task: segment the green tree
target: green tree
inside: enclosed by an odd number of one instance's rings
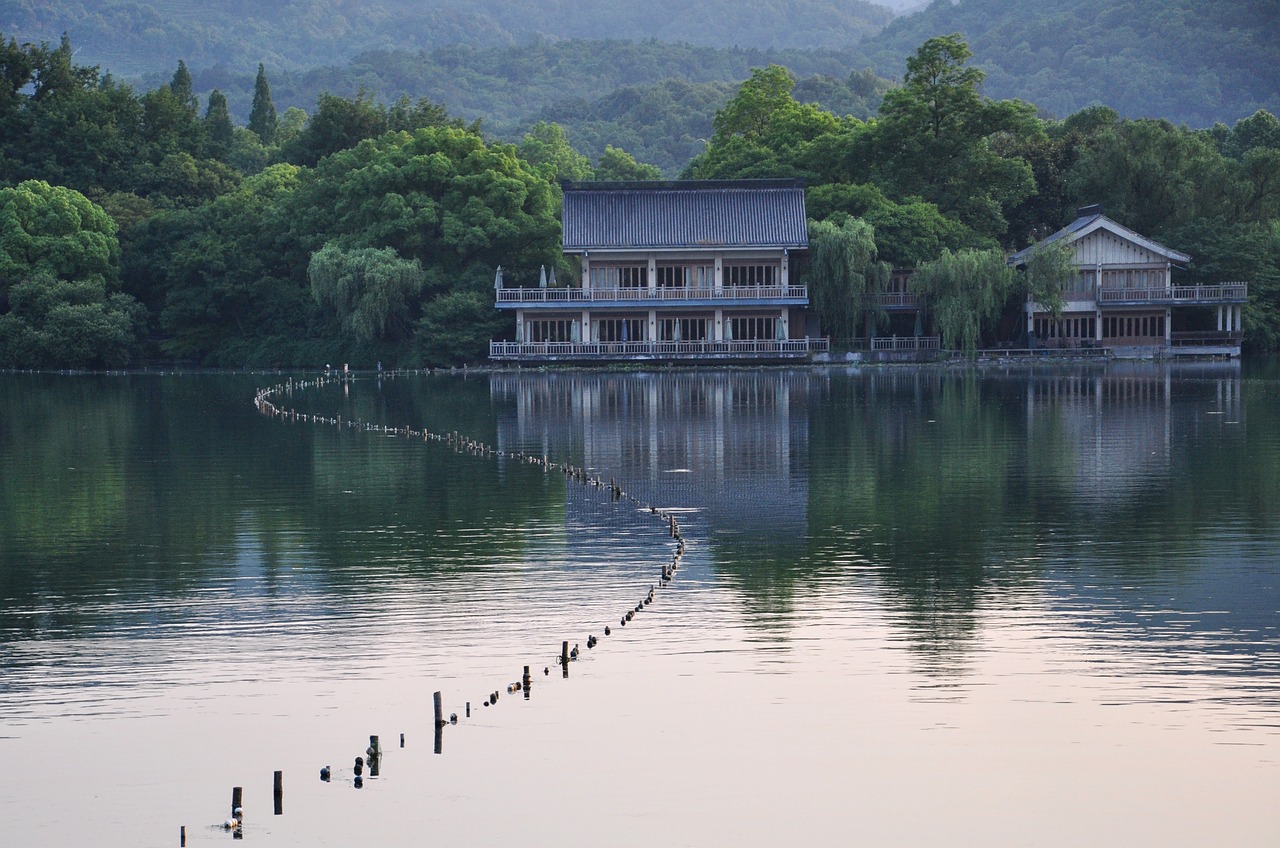
[[[117,280],[119,252],[115,222],[100,208],[76,191],[38,181],[26,181],[15,187],[0,189],[0,292],[0,363],[8,367],[56,366],[77,367],[126,364],[137,347],[146,312],[129,296],[111,292]]]
[[[410,329],[411,303],[424,288],[425,278],[419,261],[401,259],[394,250],[369,248],[345,251],[330,242],[312,256],[307,273],[313,296],[318,304],[334,313],[347,333],[360,342],[397,341],[407,336]]]
[[[942,214],[936,205],[918,199],[902,203],[891,201],[875,184],[858,184],[834,183],[815,186],[806,191],[807,210],[813,218],[821,220],[841,215],[848,215],[863,219],[874,228],[878,256],[898,268],[908,268],[938,258],[944,248],[954,251],[967,247],[995,247],[993,240],[981,238],[959,222]]]
[[[451,126],[422,128],[414,133],[390,133],[326,157],[316,166],[290,201],[291,226],[302,242],[315,241],[310,253],[335,237],[342,248],[391,247],[404,259],[418,259],[428,276],[429,295],[471,278],[489,290],[497,264],[514,270],[553,263],[558,256],[558,201],[549,182],[521,160],[512,146],[487,143],[473,131]]]
[[[787,69],[777,64],[772,64],[764,68],[753,69],[750,78],[742,83],[736,96],[718,111],[713,122],[714,134],[719,141],[732,136],[739,136],[751,140],[761,139],[768,134],[776,114],[790,110],[797,103],[791,95],[796,82]]]
[[[983,71],[966,65],[972,54],[959,33],[927,40],[908,61],[903,85],[885,94],[872,138],[872,172],[893,198],[924,197],[983,236],[999,238],[1008,229],[1005,213],[1036,190],[1030,165],[1022,158],[1001,156],[995,148],[996,141],[1044,134],[1031,105],[1017,101],[990,101],[980,94]],[[855,161],[850,170],[860,170]]]
[[[938,259],[922,264],[911,278],[910,286],[918,295],[941,335],[944,348],[961,350],[970,357],[975,353],[984,335],[994,324],[1016,286],[1016,272],[1007,264],[1003,251],[996,249],[983,251],[966,249],[953,253],[946,249]]]
[[[786,69],[775,64],[763,69],[753,69],[751,78],[744,82],[735,96],[717,113],[714,122],[715,131],[705,152],[694,158],[684,172],[684,177],[704,179],[801,177],[813,184],[841,181],[845,176],[842,153],[864,129],[863,123],[851,118],[839,119],[814,104],[800,104],[791,95],[794,82]]]
[[[535,124],[524,136],[517,148],[519,155],[537,169],[543,176],[552,181],[569,180],[578,181],[591,179],[594,173],[590,161],[571,146],[563,127],[558,124],[542,121]]]
[[[234,127],[229,112],[226,98],[219,89],[214,89],[209,95],[204,122],[204,131],[210,157],[225,160],[234,141]]]
[[[1060,317],[1065,306],[1065,295],[1071,282],[1080,274],[1075,264],[1075,250],[1063,239],[1034,247],[1023,269],[1023,287],[1027,296],[1044,310],[1050,312],[1055,319]]]
[[[871,336],[873,326],[884,314],[874,296],[884,291],[892,267],[876,260],[875,231],[864,221],[846,216],[840,224],[830,221],[809,221],[810,257],[809,279],[813,303],[824,331],[839,339],[855,338],[859,320],[865,316],[867,332]]]
[[[306,129],[308,117],[305,111],[295,106],[290,106],[281,117],[277,128],[276,143],[283,148],[288,146]]]
[[[147,146],[146,155],[154,161],[173,153],[199,153],[203,145],[203,126],[195,109],[179,100],[170,87],[162,86],[144,94],[140,99],[143,109],[143,140]]]
[[[30,180],[11,188],[0,189],[0,284],[0,307],[10,287],[42,273],[59,280],[99,280],[106,284],[115,283],[118,274],[119,252],[115,222],[100,208],[79,192],[40,181]]]
[[[349,99],[326,93],[320,96],[315,113],[310,118],[303,129],[281,152],[284,159],[294,164],[311,167],[327,156],[355,146],[362,141],[380,136],[388,130],[386,112],[363,90],[355,99]]]
[[[12,287],[10,294],[11,311],[0,316],[0,365],[7,367],[122,367],[129,364],[136,353],[146,322],[145,311],[132,297],[119,293],[108,295],[100,277],[77,281],[60,280],[43,271]]]
[[[264,146],[274,142],[278,124],[278,119],[263,64],[259,64],[248,125],[249,129],[256,134]]]
[[[658,180],[662,178],[662,171],[656,166],[638,162],[633,156],[622,149],[607,145],[596,164],[594,177],[599,180],[626,181]]]
[[[198,101],[194,94],[192,77],[184,62],[179,60],[177,68],[169,85],[171,91],[177,103],[194,114],[198,109]]]
[[[1158,237],[1197,218],[1231,215],[1240,196],[1239,169],[1231,165],[1206,135],[1175,126],[1167,121],[1140,119],[1120,122],[1099,132],[1077,158],[1065,178],[1072,197],[1083,203],[1104,203],[1108,216],[1145,235]]]
[[[458,365],[486,361],[488,352],[488,341],[499,336],[508,326],[508,321],[498,315],[492,304],[491,294],[472,291],[459,291],[444,295],[426,304],[414,332],[414,349],[421,363],[429,365]]]
[[[316,359],[307,357],[306,338],[319,329],[319,309],[307,288],[306,269],[311,252],[320,245],[302,244],[291,230],[295,223],[288,202],[297,191],[302,175],[297,167],[278,163],[245,180],[236,190],[198,208],[160,214],[139,227],[131,239],[133,250],[126,258],[126,274],[138,296],[159,306],[159,325],[166,336],[161,345],[168,354],[214,365],[270,364],[289,361],[314,363]]]

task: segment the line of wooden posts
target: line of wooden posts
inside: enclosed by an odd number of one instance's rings
[[[673,580],[685,554],[686,542],[675,516],[628,493],[611,477],[608,482],[584,468],[552,461],[547,455],[497,449],[455,431],[440,434],[410,426],[396,427],[343,418],[340,414],[322,416],[276,405],[280,399],[291,397],[294,392],[350,382],[355,379],[347,369],[308,380],[290,380],[257,391],[253,402],[260,413],[276,420],[327,425],[353,430],[416,438],[444,444],[456,451],[487,458],[506,458],[538,467],[546,473],[557,471],[573,482],[607,492],[611,503],[630,502],[665,524],[668,536],[676,542],[669,561],[664,562],[657,583],[651,586],[641,601],[620,616],[619,626],[625,626],[655,599],[655,588],[665,587]],[[382,754],[379,736],[371,735],[365,758],[357,756],[354,767],[353,786],[362,788],[364,766],[368,764],[370,777],[378,777]],[[444,717],[442,692],[436,690],[433,694],[434,753],[442,754],[443,728],[459,723],[457,713]],[[243,838],[243,787],[233,787],[231,814],[221,827],[233,833],[234,838]],[[579,644],[563,640],[557,662],[564,678],[568,678],[570,664],[579,658]],[[508,685],[507,693],[523,692],[525,701],[529,699],[532,686],[530,665],[525,665],[520,679]],[[273,773],[274,815],[283,815],[283,772],[278,770]],[[501,696],[498,689],[483,698],[483,706],[494,706]],[[325,765],[320,772],[321,781],[330,782],[332,774],[330,767]],[[587,639],[587,649],[594,648],[599,639],[592,632]],[[379,379],[402,376],[401,372],[379,372]],[[180,829],[180,846],[186,846],[186,828],[184,824]],[[471,717],[471,701],[465,703],[465,717]],[[611,635],[613,629],[607,624],[603,630],[605,637]],[[405,747],[405,735],[400,733],[400,748]],[[544,669],[544,675],[549,674],[549,666]]]

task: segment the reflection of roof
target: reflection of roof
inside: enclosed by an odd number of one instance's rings
[[[563,245],[566,252],[600,249],[743,248],[807,248],[808,240],[803,185],[797,180],[729,180],[719,181],[589,182],[563,184]]]
[[[1190,262],[1190,255],[1173,250],[1126,227],[1099,213],[1080,216],[1065,227],[1039,242],[1012,255],[1008,261],[1012,266],[1025,263],[1037,247],[1048,245],[1065,238],[1071,243],[1100,229],[1108,230],[1116,235],[1174,262]]]

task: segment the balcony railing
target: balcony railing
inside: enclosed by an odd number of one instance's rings
[[[1239,346],[1243,339],[1243,331],[1171,331],[1170,336],[1171,345],[1176,347],[1189,346]]]
[[[1232,282],[1211,285],[1176,286],[1153,288],[1123,288],[1115,289],[1103,288],[1098,291],[1098,302],[1106,304],[1149,304],[1242,303],[1247,300],[1247,282]]]
[[[672,302],[714,300],[738,301],[743,300],[784,300],[807,301],[807,287],[795,285],[778,286],[726,286],[721,289],[702,287],[675,287],[545,288],[513,288],[496,290],[497,304],[551,304],[609,302]]]
[[[876,351],[941,350],[941,336],[908,336],[894,337],[872,337],[871,342],[871,350]]]
[[[913,308],[917,306],[919,299],[915,292],[905,291],[889,292],[875,294],[874,299],[875,305],[885,309],[896,308]]]
[[[781,340],[678,341],[588,342],[550,342],[540,343],[495,341],[490,343],[490,360],[598,359],[649,359],[796,358],[829,350],[829,340],[824,337]]]

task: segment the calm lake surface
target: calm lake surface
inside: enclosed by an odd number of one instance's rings
[[[675,549],[663,523],[634,503],[505,456],[481,457],[417,438],[262,417],[253,406],[255,388],[315,375],[0,375],[0,844],[20,846],[169,846],[223,843],[232,786],[244,786],[244,840],[271,845],[685,845],[1280,845],[1280,376],[1280,362],[1145,364],[997,370],[834,369],[407,376],[295,391],[277,402],[299,412],[449,433],[583,467],[678,518],[689,546],[676,579],[623,628],[619,618],[642,601]],[[353,763],[376,733],[385,748],[379,775],[354,788]],[[434,753],[432,692],[459,718]],[[555,663],[563,639],[583,647],[566,680]],[[528,664],[534,673],[529,698],[506,692]],[[283,815],[273,815],[272,771],[283,770]]]

